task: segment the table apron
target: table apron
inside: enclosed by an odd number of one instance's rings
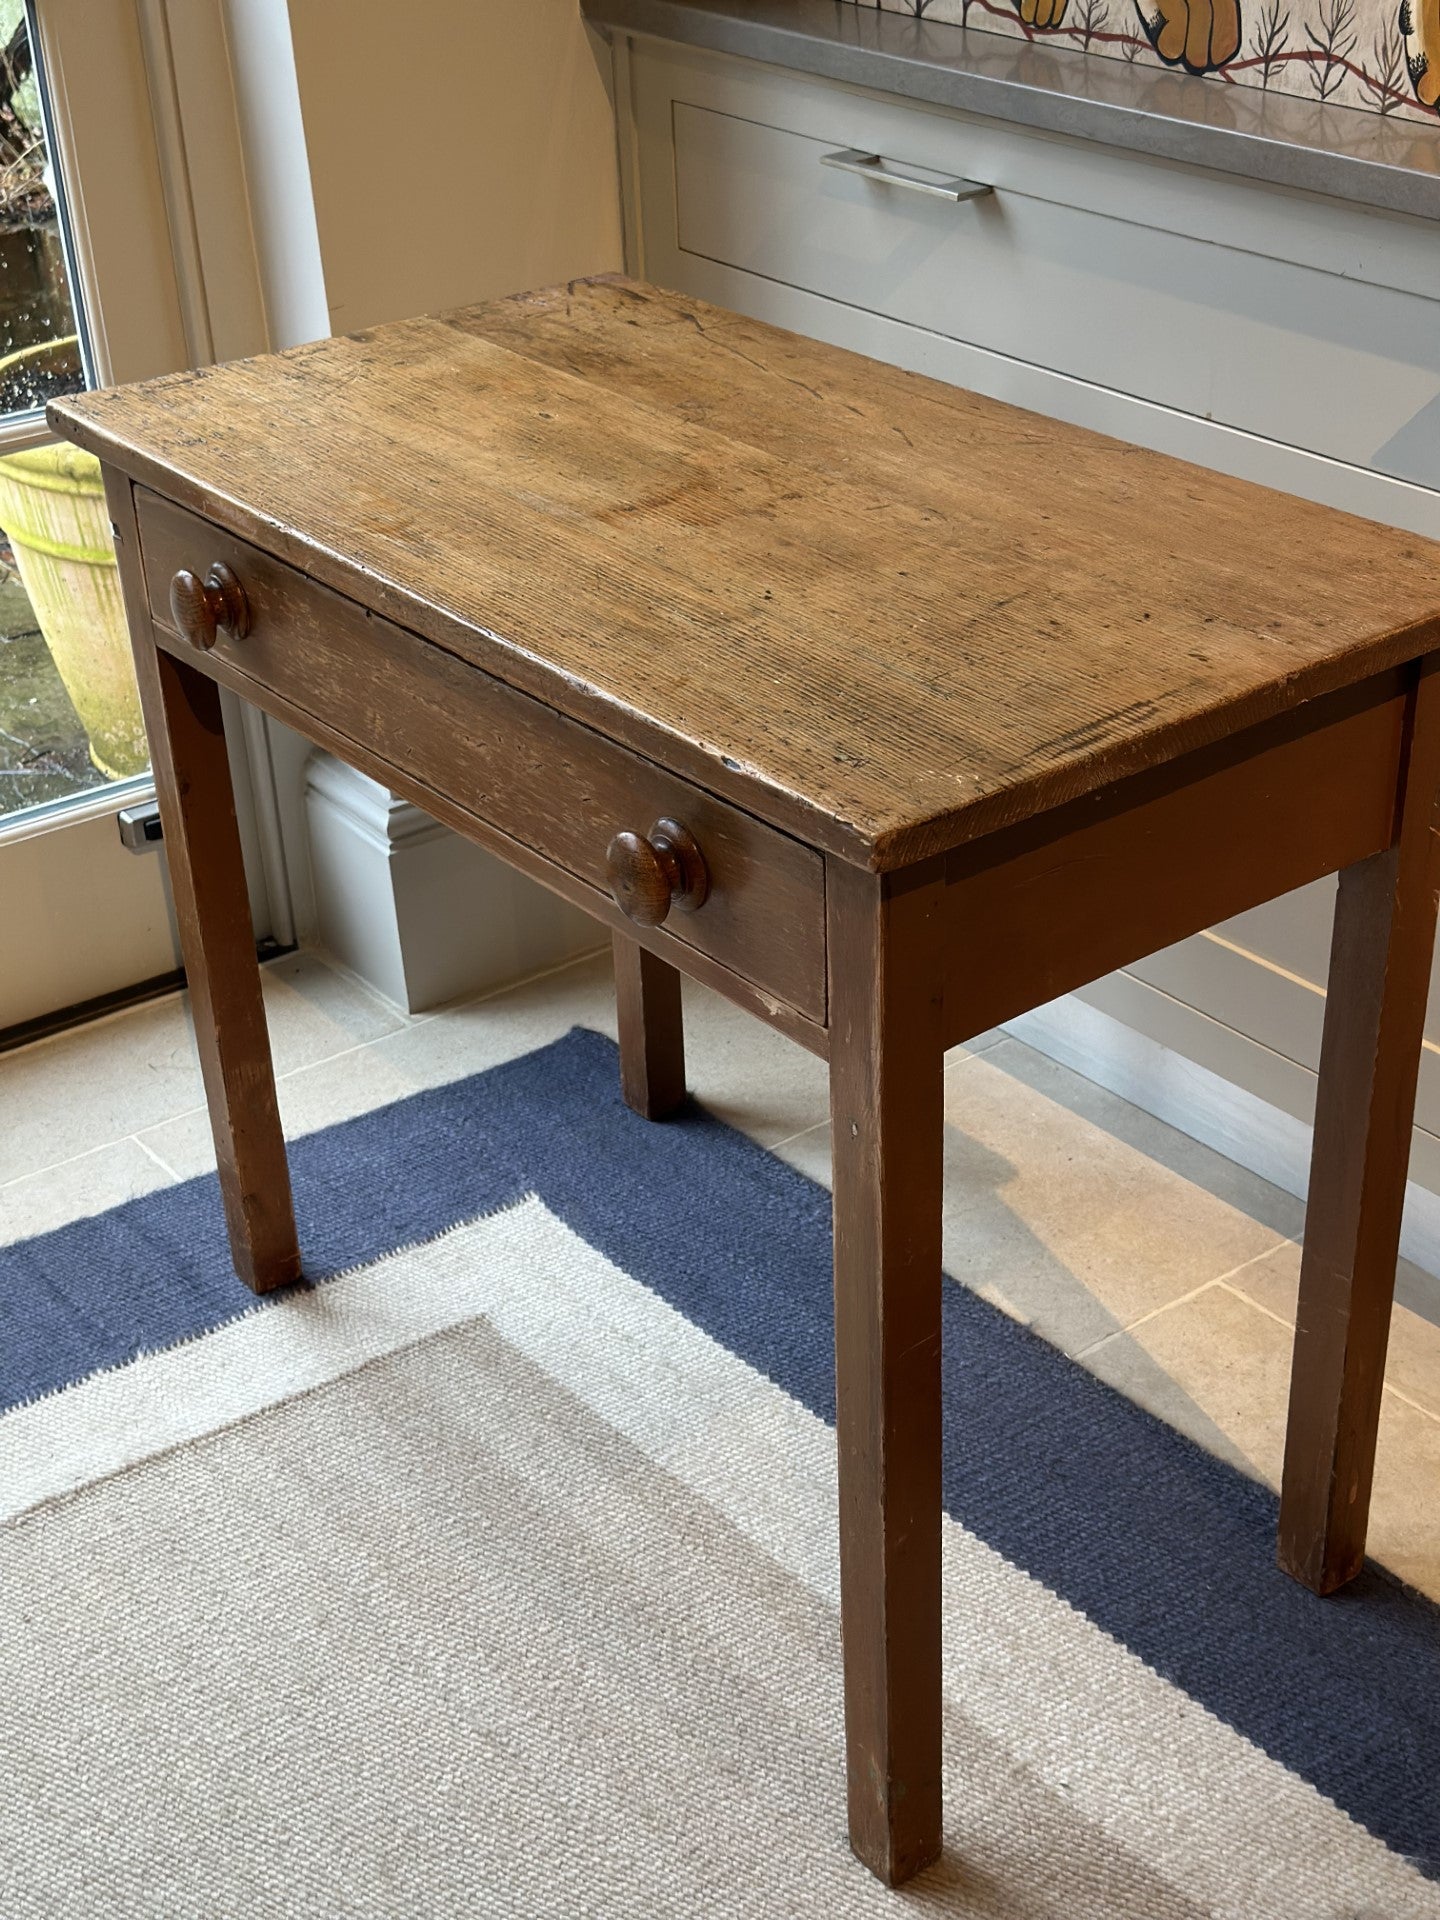
[[[1161,768],[949,856],[944,903],[944,1044],[951,1046],[1230,917],[1382,850],[1393,842],[1406,715],[1415,668],[1391,671]]]

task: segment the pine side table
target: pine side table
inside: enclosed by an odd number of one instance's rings
[[[633,282],[606,278],[51,405],[52,423],[104,462],[236,1266],[259,1292],[294,1280],[300,1267],[220,716],[226,686],[580,905],[614,933],[625,1097],[657,1120],[684,1098],[679,973],[692,974],[830,1061],[843,1640],[851,1844],[878,1876],[898,1884],[937,1855],[941,1833],[940,1383],[942,1062],[946,1048],[1156,949],[1325,874],[1340,871],[1281,1512],[1281,1562],[1317,1592],[1338,1587],[1361,1565],[1437,898],[1436,800],[1440,782],[1440,546],[1006,407]]]

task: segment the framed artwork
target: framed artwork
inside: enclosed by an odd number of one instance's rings
[[[1241,84],[1389,115],[1435,120],[1440,113],[1440,0],[854,0],[909,15],[1070,46],[1096,56],[1157,65],[1208,77],[1221,84]]]

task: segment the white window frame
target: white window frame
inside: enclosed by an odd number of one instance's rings
[[[273,343],[252,219],[245,122],[235,76],[263,83],[278,56],[279,92],[284,95],[289,36],[283,0],[31,0],[32,34],[45,87],[49,136],[65,199],[68,264],[85,317],[91,373],[104,386],[265,350]],[[135,868],[116,865],[114,813],[153,794],[148,775],[79,796],[67,805],[0,823],[0,882],[12,876],[17,899],[48,899],[58,922],[87,860],[105,864],[101,893],[113,904],[125,895],[130,872],[137,892],[134,925],[116,939],[117,967],[153,971],[175,963],[162,865],[153,855],[123,855]],[[291,945],[296,928],[271,733],[259,712],[226,696],[226,719],[257,932]],[[57,1012],[70,1000],[89,997],[94,968],[57,966],[38,926],[33,942],[12,927],[0,989],[0,1028]],[[0,423],[0,451],[14,451],[52,438],[38,416]],[[281,158],[299,200],[309,202],[302,139]],[[61,857],[55,835],[70,836]]]

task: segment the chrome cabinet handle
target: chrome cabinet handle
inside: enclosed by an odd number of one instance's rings
[[[847,148],[821,155],[819,164],[909,190],[953,202],[975,199],[995,192],[992,185],[959,177],[947,176],[924,169],[909,172],[881,155]]]

